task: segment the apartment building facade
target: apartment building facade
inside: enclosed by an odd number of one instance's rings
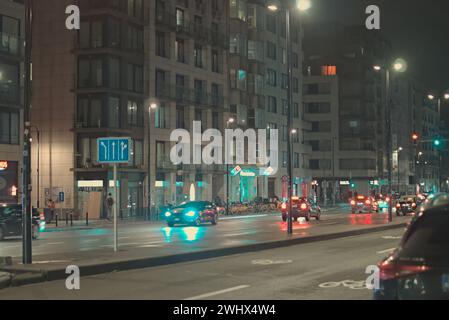
[[[387,176],[385,105],[385,74],[374,70],[373,65],[389,65],[390,45],[376,33],[370,32],[362,27],[349,27],[338,24],[313,24],[306,27],[304,43],[305,53],[304,71],[306,84],[304,88],[306,115],[312,122],[312,131],[306,134],[306,138],[316,150],[322,148],[329,154],[320,158],[314,152],[309,160],[309,165],[317,184],[317,188],[321,190],[320,200],[324,201],[333,195],[341,200],[345,200],[355,192],[366,194],[385,190],[385,180]],[[325,113],[329,115],[311,114],[311,111]],[[328,181],[330,176],[333,176],[332,182]],[[334,154],[334,161],[329,157]]]
[[[17,203],[20,199],[20,192],[22,184],[20,180],[20,174],[22,166],[22,155],[23,139],[21,134],[22,130],[23,114],[23,80],[24,40],[23,34],[24,26],[24,5],[19,1],[12,1],[0,0],[0,33],[1,37],[0,50],[0,203]]]
[[[131,137],[133,143],[131,164],[119,166],[121,213],[125,216],[143,215],[150,202],[152,207],[189,200],[213,200],[217,195],[225,200],[228,188],[230,202],[249,202],[258,197],[285,197],[287,193],[287,65],[285,23],[282,14],[269,12],[263,1],[240,0],[226,1],[184,0],[121,0],[117,1],[83,0],[77,1],[81,11],[81,27],[79,31],[65,29],[65,7],[73,3],[49,0],[35,8],[33,55],[33,103],[32,122],[40,131],[40,162],[33,156],[33,170],[40,169],[39,179],[33,178],[33,200],[39,195],[41,205],[48,199],[57,200],[57,208],[67,212],[74,209],[81,216],[101,217],[104,212],[104,199],[112,189],[112,172],[111,167],[97,163],[96,139],[100,137]],[[230,183],[227,189],[227,170],[232,171],[238,165],[174,165],[169,156],[174,144],[169,137],[175,129],[192,130],[194,121],[201,121],[203,132],[211,127],[222,132],[226,129],[278,129],[280,134],[279,171],[274,175],[261,173],[258,166],[243,166],[240,173],[229,177]],[[293,111],[294,115],[293,152],[295,194],[309,195],[311,180],[304,165],[305,154],[312,149],[304,143],[304,131],[311,129],[302,114],[301,70],[303,30],[295,17],[293,31]],[[58,202],[60,192],[65,194],[64,202]]]

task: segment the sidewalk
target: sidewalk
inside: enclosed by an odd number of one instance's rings
[[[48,281],[61,280],[67,277],[65,270],[68,265],[75,265],[79,267],[82,276],[86,276],[112,272],[146,268],[199,260],[214,258],[249,252],[254,252],[308,243],[361,235],[369,233],[404,228],[411,217],[404,217],[396,218],[393,223],[388,224],[383,216],[375,216],[369,225],[365,221],[366,217],[354,218],[354,223],[343,225],[324,225],[304,233],[300,224],[295,226],[295,235],[287,236],[284,230],[274,229],[264,234],[259,235],[244,243],[218,242],[211,245],[202,245],[202,242],[192,243],[187,242],[180,245],[171,245],[161,248],[150,248],[142,249],[136,248],[120,250],[117,254],[107,250],[101,250],[61,254],[55,254],[39,257],[40,261],[35,261],[35,265],[23,266],[17,261],[11,266],[0,267],[0,272],[6,272],[12,274],[9,286],[17,286]]]

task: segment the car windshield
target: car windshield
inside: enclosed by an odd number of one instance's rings
[[[399,256],[404,259],[443,257],[449,261],[449,208],[444,208],[446,209],[428,211],[412,225],[410,230],[402,245],[402,249]]]
[[[189,208],[204,209],[205,207],[210,205],[210,203],[201,201],[197,202],[188,202],[184,203],[177,207],[182,209]]]

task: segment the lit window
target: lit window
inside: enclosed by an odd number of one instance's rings
[[[335,66],[322,66],[321,68],[321,72],[323,76],[333,76],[337,74],[337,67]]]

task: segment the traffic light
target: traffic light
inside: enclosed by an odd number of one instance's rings
[[[356,188],[356,184],[355,183],[351,181],[350,183],[350,187],[351,189],[355,189]]]
[[[413,133],[412,135],[412,139],[415,146],[416,145],[418,144],[419,136],[417,133]]]
[[[437,138],[437,139],[434,140],[434,145],[435,147],[439,147],[441,144],[441,140]]]

